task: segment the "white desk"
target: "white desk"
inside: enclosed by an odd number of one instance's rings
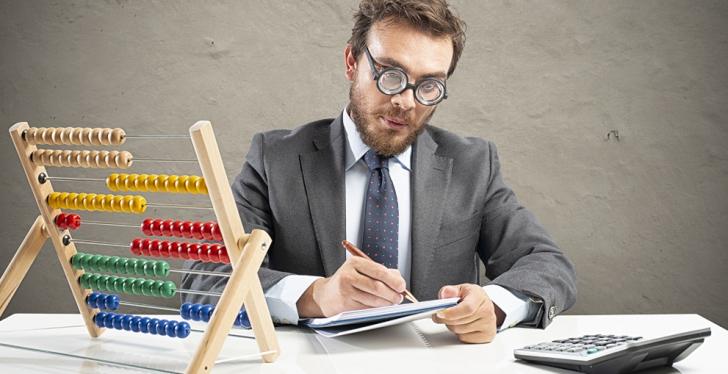
[[[309,331],[292,327],[278,327],[277,331],[282,351],[278,361],[263,365],[257,357],[216,364],[214,373],[404,373],[409,374],[454,372],[465,373],[574,373],[566,370],[524,364],[515,360],[512,351],[527,344],[592,333],[641,335],[645,337],[710,326],[713,334],[691,355],[671,368],[650,371],[650,373],[728,373],[728,359],[726,355],[728,344],[728,331],[697,315],[614,315],[609,316],[558,316],[547,330],[516,328],[501,332],[493,343],[482,345],[461,345],[448,330],[427,320],[418,321],[414,324],[429,342],[429,348],[415,335],[404,345],[391,341],[391,332],[386,329],[330,340]],[[99,339],[89,338],[77,314],[17,314],[0,321],[0,343],[22,346],[172,371],[183,371],[195,348],[201,334],[193,332],[187,340],[108,329]],[[150,372],[141,368],[122,367],[88,360],[0,346],[0,373],[61,373],[71,372],[94,373],[123,373]],[[231,336],[226,342],[220,359],[231,358],[258,352],[254,340]],[[412,325],[401,325],[396,332],[406,335],[415,331]],[[247,330],[234,330],[242,335],[251,335]]]

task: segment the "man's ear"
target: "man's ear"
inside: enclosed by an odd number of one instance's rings
[[[345,60],[345,69],[346,67],[345,74],[346,78],[350,81],[354,81],[357,64],[356,59],[353,55],[353,50],[351,44],[347,44],[344,52]]]

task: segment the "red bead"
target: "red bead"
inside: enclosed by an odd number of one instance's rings
[[[160,240],[159,248],[159,252],[161,257],[165,257],[166,258],[170,257],[170,242],[165,240],[161,241]]]
[[[170,257],[175,258],[183,258],[180,252],[181,250],[180,243],[178,242],[170,242],[169,245],[169,249]]]
[[[181,231],[182,237],[188,238],[192,238],[191,228],[192,222],[188,221],[183,221],[181,224]]]
[[[227,264],[231,263],[230,262],[230,259],[228,255],[228,253],[226,247],[225,248],[224,246],[220,248],[219,258],[220,256],[220,262]]]
[[[172,236],[177,237],[182,237],[181,227],[182,223],[182,221],[173,221],[172,226],[171,224]]]
[[[161,225],[162,220],[160,219],[156,219],[152,222],[151,226],[151,230],[154,236],[162,236]]]
[[[130,248],[131,253],[138,256],[141,256],[142,252],[141,253],[142,239],[140,238],[134,238],[132,242]]]
[[[180,258],[185,259],[189,259],[189,247],[188,249],[189,244],[185,242],[180,242],[179,245],[179,252]]]
[[[146,256],[150,256],[151,255],[150,250],[151,244],[151,240],[147,239],[143,239],[141,245],[141,251],[142,255]]]
[[[65,222],[66,228],[70,229],[71,230],[75,230],[79,228],[81,224],[81,218],[79,215],[75,214],[67,214],[65,218]]]
[[[206,262],[210,262],[208,254],[209,250],[209,244],[200,244],[197,252],[197,256],[201,261]]]
[[[166,220],[161,223],[161,230],[163,235],[168,237],[173,235],[172,234],[172,224],[174,221],[170,219]]]
[[[153,219],[151,218],[147,218],[142,222],[141,231],[142,231],[144,235],[150,236],[152,235],[151,226]]]
[[[214,224],[214,222],[206,222],[202,224],[201,231],[204,240],[214,240],[213,233],[212,235],[212,231]]]
[[[208,256],[210,262],[214,262],[216,263],[220,262],[220,256],[219,258],[220,250],[221,246],[218,244],[211,244],[210,246],[209,244],[208,252],[207,256]]]
[[[61,213],[55,217],[54,222],[55,224],[59,229],[64,230],[66,229],[66,222],[65,218],[66,214],[62,213]]]
[[[216,222],[210,222],[214,224],[212,231],[213,239],[214,240],[219,241],[223,241],[223,237],[219,226]]]
[[[196,243],[192,243],[188,244],[188,250],[189,258],[193,260],[199,260],[200,258],[199,256],[200,244]]]
[[[152,240],[149,247],[150,249],[150,255],[153,257],[159,257],[160,255],[160,241],[158,240]]]
[[[199,240],[203,239],[202,228],[202,223],[200,222],[193,222],[191,226],[191,233],[194,238]]]

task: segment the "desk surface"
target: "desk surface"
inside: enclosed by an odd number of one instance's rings
[[[713,334],[691,355],[671,368],[653,370],[648,373],[707,373],[728,372],[728,362],[722,357],[728,344],[728,331],[698,315],[594,315],[590,316],[558,316],[547,330],[514,328],[501,332],[492,343],[480,345],[461,344],[443,327],[426,320],[399,326],[390,331],[386,329],[335,339],[323,338],[310,331],[293,327],[280,327],[276,329],[282,352],[276,363],[261,364],[258,358],[249,356],[258,352],[248,330],[233,330],[239,335],[228,338],[219,359],[231,361],[217,363],[214,373],[375,373],[379,372],[440,373],[446,372],[479,373],[574,373],[566,370],[524,364],[513,359],[513,349],[529,344],[591,333],[641,335],[647,338],[695,328],[710,327]],[[177,339],[108,329],[100,338],[94,339],[88,336],[77,314],[17,314],[0,321],[0,366],[2,372],[45,373],[77,372],[88,373],[120,373],[151,372],[143,368],[153,368],[170,372],[181,372],[194,351],[201,335],[195,332],[187,339]],[[131,365],[123,366],[79,358],[86,357]],[[30,347],[37,351],[12,348],[7,345]],[[70,356],[62,356],[40,351],[62,352]]]

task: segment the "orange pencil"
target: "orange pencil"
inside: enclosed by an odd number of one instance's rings
[[[374,261],[362,251],[351,243],[346,240],[342,240],[342,244],[344,247],[352,256],[361,257],[371,261]],[[407,289],[403,293],[405,298],[411,302],[419,302]]]

